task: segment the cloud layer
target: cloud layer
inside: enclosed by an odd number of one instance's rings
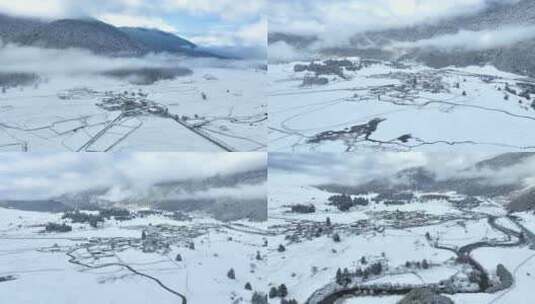
[[[443,35],[428,39],[421,40],[414,42],[401,42],[392,44],[390,48],[426,48],[431,47],[443,50],[454,50],[458,49],[471,51],[482,50],[505,47],[510,46],[522,41],[535,38],[535,26],[529,26],[525,27],[507,27],[497,30],[475,31],[470,31],[462,30],[454,34]]]
[[[414,167],[425,167],[436,173],[439,178],[447,178],[461,174],[472,177],[481,176],[492,178],[498,182],[508,182],[512,179],[521,180],[534,176],[535,168],[535,159],[527,165],[509,168],[502,172],[478,171],[464,171],[477,162],[495,156],[487,153],[467,153],[461,154],[439,153],[411,152],[409,153],[386,153],[351,155],[325,154],[271,154],[268,161],[270,174],[289,174],[294,175],[296,180],[307,179],[313,184],[333,182],[347,184],[358,184],[376,178],[389,178],[401,170]]]
[[[229,43],[248,46],[253,45],[264,46],[263,40],[267,31],[264,13],[266,1],[261,0],[103,0],[0,0],[0,12],[18,16],[37,17],[48,19],[92,17],[117,26],[125,26],[155,28],[165,31],[175,33],[197,41],[202,41],[204,37],[211,37],[211,45],[225,45]],[[222,37],[221,41],[213,38]]]
[[[53,153],[41,154],[8,153],[0,155],[0,199],[43,199],[58,196],[63,194],[99,188],[112,187],[119,190],[124,189],[142,189],[159,182],[195,179],[201,179],[214,176],[243,172],[251,170],[262,169],[266,168],[266,159],[264,153],[128,153],[106,154]],[[219,193],[215,190],[206,194],[215,195]]]
[[[271,0],[268,9],[270,32],[281,32],[297,34],[317,35],[327,45],[338,45],[342,43],[347,43],[349,38],[358,32],[407,26],[425,22],[432,22],[438,19],[478,12],[494,1],[488,0],[452,0],[446,1],[424,0],[318,0],[314,1],[298,0]],[[519,0],[503,0],[498,3],[515,2]]]

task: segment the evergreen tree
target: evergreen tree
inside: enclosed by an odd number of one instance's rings
[[[370,267],[370,271],[372,274],[379,275],[382,271],[382,264],[378,262],[373,264]]]
[[[327,217],[326,220],[326,224],[327,226],[331,226],[331,221],[330,217]]]
[[[285,284],[281,284],[278,289],[278,296],[283,298],[287,296],[288,294],[288,290]]]
[[[272,286],[269,292],[269,298],[273,298],[278,297],[278,292],[277,288],[273,286],[273,288]]]
[[[278,252],[284,252],[286,249],[281,243],[278,248]]]
[[[342,276],[342,272],[340,268],[338,268],[336,274],[336,280],[337,284],[341,285],[343,280]]]
[[[251,299],[251,304],[268,304],[267,296],[264,293],[254,292]]]
[[[260,260],[258,261],[262,260],[262,255],[261,257],[260,251],[257,251],[256,256],[256,260]]]
[[[236,278],[235,276],[235,272],[233,268],[231,268],[227,273],[227,277],[230,279],[234,280]]]
[[[424,269],[428,269],[429,267],[428,261],[425,259],[423,259],[422,264],[422,268]]]
[[[250,282],[248,282],[246,283],[244,288],[247,290],[252,290],[252,286],[251,286]]]
[[[175,257],[175,261],[180,262],[184,261],[183,260],[181,254],[177,254],[176,259]]]
[[[341,240],[341,239],[338,233],[334,233],[332,239],[333,237],[334,242],[340,242]]]

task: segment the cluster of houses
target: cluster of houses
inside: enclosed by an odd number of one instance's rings
[[[107,97],[103,99],[98,103],[96,105],[101,108],[108,111],[121,111],[123,115],[130,116],[135,116],[147,114],[150,114],[164,117],[168,115],[168,111],[167,107],[139,96],[130,94],[127,92],[117,94],[112,94],[112,96]]]

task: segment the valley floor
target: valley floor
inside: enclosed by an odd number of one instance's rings
[[[402,65],[385,62],[357,63],[358,70],[343,70],[343,78],[335,72],[317,75],[313,72],[296,70],[296,65],[308,65],[309,61],[270,65],[268,74],[269,84],[268,90],[269,102],[269,151],[286,152],[320,151],[324,152],[377,151],[505,151],[535,151],[535,142],[531,141],[535,115],[530,93],[526,93],[525,88],[534,85],[533,80],[512,74],[501,72],[492,67],[477,67],[434,69],[415,64]],[[355,62],[359,62],[359,58],[348,58]]]
[[[529,304],[532,300],[528,297],[535,282],[535,242],[529,238],[520,240],[521,226],[532,230],[535,219],[533,212],[516,213],[514,218],[509,217],[501,201],[485,200],[477,207],[461,208],[443,199],[419,200],[425,193],[413,193],[417,196],[412,202],[401,205],[387,205],[383,202],[372,202],[367,206],[358,206],[344,213],[328,203],[327,199],[331,194],[306,185],[296,186],[300,182],[277,176],[277,183],[271,183],[269,204],[270,230],[277,232],[272,249],[283,244],[285,251],[272,250],[269,260],[272,286],[283,283],[287,285],[289,292],[288,298],[295,298],[300,303],[314,304],[341,303],[347,304],[360,303],[396,303],[403,298],[403,294],[394,294],[396,289],[423,287],[445,288],[445,294],[457,304],[510,303]],[[487,273],[490,282],[500,281],[496,271],[498,264],[502,264],[512,275],[514,282],[511,287],[492,292],[482,292],[470,277],[474,270],[470,263],[459,263],[457,258],[465,253]],[[378,275],[371,274],[367,277],[355,275],[355,269],[365,269],[376,262],[382,264],[382,272]],[[315,213],[303,214],[290,211],[291,205],[313,203],[316,207]],[[351,282],[347,285],[336,283],[336,269],[348,269]],[[359,291],[344,296],[329,298],[329,295],[353,288]],[[448,287],[453,287],[453,294],[448,294]],[[456,195],[444,193],[453,200]],[[334,238],[335,233],[341,239],[337,242]],[[424,259],[429,266],[422,267]],[[277,298],[269,303],[277,304]]]
[[[182,222],[155,215],[121,222],[107,221],[104,226],[97,229],[81,224],[75,224],[71,233],[43,233],[43,223],[59,221],[60,215],[56,214],[31,212],[0,208],[0,277],[12,277],[12,280],[0,281],[0,294],[11,303],[174,303],[247,303],[251,298],[253,291],[246,290],[244,286],[248,281],[254,290],[265,290],[267,261],[257,260],[257,252],[264,253],[264,224],[247,222],[224,223],[198,216],[190,222]],[[141,232],[146,229],[155,231],[155,242],[164,241],[171,245],[154,250],[141,243]],[[235,270],[235,279],[231,279],[226,275],[231,268]],[[179,253],[183,261],[175,260]]]
[[[53,77],[35,87],[11,88],[5,93],[0,95],[0,151],[206,151],[261,151],[266,149],[266,133],[267,108],[263,90],[265,71],[250,69],[196,68],[192,76],[179,77],[174,80],[163,80],[150,85],[134,85],[127,82],[102,77],[76,76],[68,78],[64,76]],[[143,100],[148,100],[148,104],[139,104]],[[138,94],[147,94],[146,98]]]

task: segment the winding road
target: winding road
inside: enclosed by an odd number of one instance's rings
[[[92,269],[98,269],[115,266],[121,267],[125,268],[135,274],[146,278],[151,280],[155,282],[162,288],[168,292],[173,294],[181,299],[181,304],[187,304],[187,298],[182,294],[170,288],[164,284],[158,279],[147,274],[139,272],[132,267],[126,264],[120,263],[108,263],[95,266],[86,264],[81,262],[77,260],[73,253],[75,251],[79,249],[75,249],[66,253],[70,257],[68,262],[81,266]]]
[[[437,243],[431,244],[435,248],[450,251],[454,253],[465,263],[469,264],[481,273],[478,292],[485,292],[490,286],[490,279],[488,273],[481,264],[474,259],[470,254],[476,249],[486,247],[518,247],[528,242],[523,233],[505,227],[497,223],[497,217],[493,216],[487,216],[487,222],[492,228],[501,232],[508,236],[509,242],[480,241],[472,243],[456,248],[441,245]],[[421,284],[421,286],[392,286],[388,288],[365,286],[353,286],[349,288],[340,289],[330,293],[322,295],[317,291],[304,303],[309,304],[335,304],[339,300],[348,296],[375,295],[403,295],[415,288],[426,287],[430,284]],[[508,218],[516,224],[519,224],[512,218]],[[513,238],[516,238],[516,241],[509,241]]]

